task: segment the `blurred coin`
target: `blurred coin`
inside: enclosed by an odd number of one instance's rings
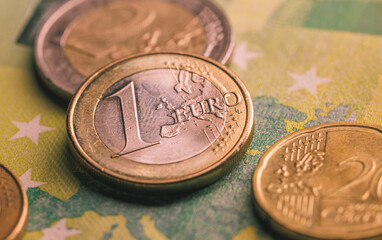
[[[15,239],[19,239],[22,235],[25,229],[26,224],[27,220],[28,210],[28,200],[25,191],[21,185],[18,179],[4,166],[0,163],[0,239],[4,239],[8,240]]]
[[[37,36],[35,46],[35,56],[37,65],[43,78],[50,88],[63,97],[69,99],[87,77],[101,67],[113,61],[133,54],[154,51],[178,51],[191,52],[210,57],[220,62],[225,63],[231,55],[234,43],[232,30],[226,16],[215,4],[208,0],[71,0],[65,3],[49,16]]]
[[[253,189],[256,205],[262,216],[280,231],[289,234],[294,238],[335,239],[367,239],[377,237],[382,238],[382,127],[355,123],[329,123],[299,131],[287,136],[276,143],[262,156],[253,176]]]
[[[91,173],[105,181],[139,191],[184,191],[211,183],[224,174],[242,157],[252,138],[254,118],[252,102],[246,87],[234,74],[217,62],[201,57],[177,53],[151,53],[121,60],[98,71],[90,77],[73,97],[69,107],[67,125],[70,142],[73,150]]]

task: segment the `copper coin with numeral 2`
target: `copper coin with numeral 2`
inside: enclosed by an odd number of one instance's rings
[[[219,63],[207,58],[178,53],[151,53],[121,60],[105,67],[89,77],[72,99],[68,112],[67,128],[72,149],[86,167],[94,175],[106,181],[130,189],[141,191],[165,191],[172,192],[189,190],[211,183],[227,172],[244,154],[252,138],[254,122],[254,113],[251,99],[245,85],[230,71]]]
[[[253,176],[253,189],[257,208],[263,217],[280,231],[288,234],[295,239],[382,239],[382,126],[353,123],[329,123],[299,131],[285,137],[275,144],[262,156]]]
[[[24,232],[27,220],[28,210],[28,201],[26,193],[16,176],[4,166],[0,163],[0,239],[8,240],[19,239]]]

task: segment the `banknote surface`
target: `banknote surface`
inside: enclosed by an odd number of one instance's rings
[[[216,2],[226,11],[232,23],[237,38],[236,49],[229,66],[247,85],[253,99],[255,111],[255,134],[249,149],[239,164],[226,176],[217,182],[205,188],[165,202],[138,203],[95,181],[79,168],[67,148],[65,127],[66,107],[44,89],[33,67],[33,38],[44,14],[57,6],[57,2],[52,0],[1,0],[0,5],[0,105],[0,151],[0,161],[14,172],[21,180],[28,193],[30,210],[28,227],[24,239],[252,239],[277,239],[272,232],[257,219],[252,202],[251,191],[251,177],[261,155],[271,145],[281,138],[294,131],[327,122],[348,121],[382,124],[382,1],[378,0],[220,0]]]

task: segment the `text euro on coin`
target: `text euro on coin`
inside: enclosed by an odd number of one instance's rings
[[[173,53],[151,53],[144,55],[140,55],[119,61],[100,70],[89,78],[74,96],[69,107],[67,125],[70,142],[74,152],[90,172],[103,180],[140,191],[163,191],[175,192],[196,188],[211,183],[227,172],[242,157],[252,138],[254,121],[252,101],[244,84],[224,66],[212,60],[187,54]]]

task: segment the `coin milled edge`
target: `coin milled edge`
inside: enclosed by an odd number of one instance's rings
[[[117,60],[105,66],[86,79],[72,99],[68,107],[67,120],[67,130],[70,149],[75,157],[80,161],[85,168],[92,176],[113,186],[123,190],[128,190],[133,192],[146,193],[159,193],[164,192],[173,193],[184,192],[189,190],[196,189],[214,182],[229,172],[238,161],[242,158],[250,144],[253,136],[254,126],[255,121],[254,116],[253,104],[248,91],[244,83],[230,70],[225,66],[210,58],[194,54],[179,52],[149,52],[151,53],[137,54]],[[228,75],[234,80],[242,92],[246,106],[247,113],[246,120],[247,124],[243,129],[243,131],[236,144],[221,160],[211,165],[203,170],[187,176],[182,179],[177,179],[158,182],[149,180],[145,181],[137,181],[132,177],[130,178],[125,176],[122,178],[118,177],[116,173],[104,168],[97,163],[98,167],[91,165],[95,162],[88,158],[87,154],[81,147],[75,136],[76,136],[73,124],[74,110],[77,103],[82,93],[93,80],[103,73],[110,67],[121,62],[134,59],[148,55],[157,55],[160,54],[181,55],[191,57],[205,61],[215,66],[220,69]]]
[[[11,177],[15,180],[16,184],[20,189],[21,195],[21,200],[23,208],[22,208],[18,223],[16,225],[9,235],[7,236],[5,240],[7,240],[20,239],[24,233],[26,229],[27,222],[28,216],[28,211],[29,207],[28,202],[28,198],[25,190],[19,179],[6,167],[1,163],[0,162],[0,167],[4,169],[7,173],[8,172]]]
[[[368,128],[374,130],[380,131],[382,135],[382,127],[379,125],[354,122],[334,122],[321,124],[311,127],[297,131],[283,137],[272,145],[260,158],[252,176],[252,202],[255,208],[256,212],[262,220],[279,234],[284,237],[284,235],[288,239],[295,239],[308,240],[323,239],[295,231],[273,218],[265,209],[263,203],[265,199],[257,200],[259,199],[257,191],[261,188],[256,180],[259,176],[259,172],[265,167],[264,159],[272,152],[277,148],[292,139],[302,134],[307,134],[312,133],[318,130],[337,126],[340,127],[361,127]],[[363,240],[374,240],[381,239],[382,235],[375,236],[371,236],[364,238],[360,238]],[[325,239],[331,240],[338,239],[332,237]],[[351,239],[360,239],[358,238],[348,238]]]

